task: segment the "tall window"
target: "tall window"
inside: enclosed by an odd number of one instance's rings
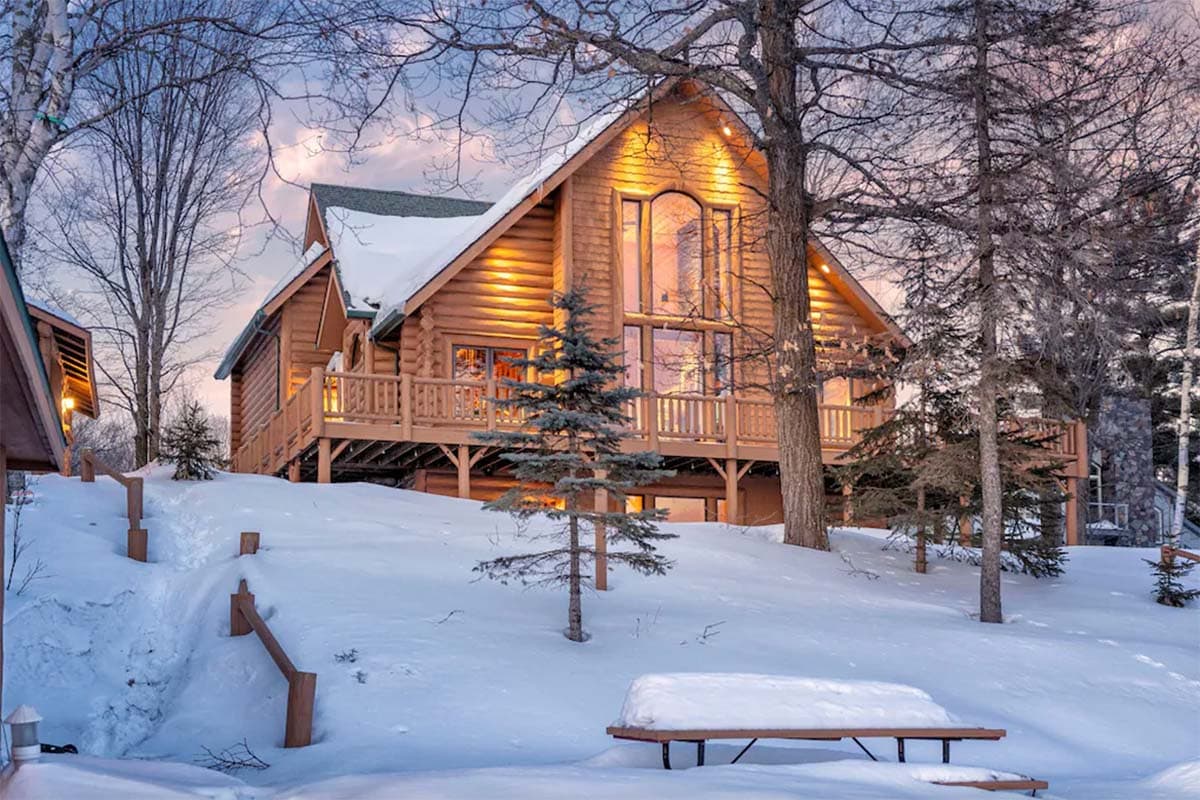
[[[704,336],[701,331],[655,329],[652,334],[654,369],[654,392],[661,394],[703,394],[705,369]]]
[[[651,201],[650,212],[651,289],[650,312],[678,316],[703,315],[701,292],[702,275],[701,207],[693,198],[678,192],[667,192]]]
[[[649,201],[626,199],[621,202],[622,303],[626,312],[671,316],[727,320],[733,317],[733,273],[735,264],[733,214],[730,209],[706,208],[688,194],[670,190]]]
[[[623,333],[623,343],[625,375],[624,380],[626,386],[642,389],[643,379],[642,328],[635,326],[625,326]]]

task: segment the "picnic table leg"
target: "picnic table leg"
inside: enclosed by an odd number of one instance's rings
[[[873,761],[879,761],[862,743],[857,737],[851,737],[857,746]]]
[[[906,762],[905,751],[905,742],[904,738],[897,737],[898,755],[898,761],[902,763]]]
[[[947,764],[950,762],[950,740],[946,739],[942,739],[942,763]]]
[[[735,765],[758,740],[758,738],[754,738],[740,751],[730,763]]]
[[[705,740],[700,740],[696,742],[697,748],[697,766],[703,766],[705,762]]]
[[[664,769],[671,770],[669,749],[670,745],[670,741],[662,741],[662,758]]]

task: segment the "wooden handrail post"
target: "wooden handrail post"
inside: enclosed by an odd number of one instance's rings
[[[127,500],[127,514],[131,528],[140,528],[143,514],[143,495],[144,489],[143,478],[139,477],[129,478],[126,486]]]
[[[288,697],[285,728],[284,748],[304,747],[311,744],[316,682],[317,677],[315,673],[297,671],[288,677]]]
[[[658,398],[657,394],[647,393],[644,398],[647,404],[647,412],[646,416],[649,447],[652,450],[658,450],[658,434],[659,430],[658,409]]]
[[[127,534],[127,555],[130,559],[139,561],[145,563],[148,559],[148,531],[139,527],[129,527]]]
[[[495,430],[496,426],[496,404],[495,406],[497,386],[494,378],[489,378],[486,383],[485,391],[486,395],[485,399],[486,409],[486,424],[487,430]]]
[[[320,367],[313,367],[310,378],[312,390],[312,426],[314,439],[324,436],[324,419],[325,409],[324,405],[325,393],[325,385],[324,370]]]
[[[406,373],[401,375],[400,392],[401,392],[400,401],[401,431],[402,438],[407,441],[411,441],[413,426],[413,383],[411,374]]]
[[[260,540],[260,532],[242,532],[240,535],[240,550],[239,555],[251,555],[256,554],[259,548]]]
[[[254,595],[249,592],[247,583],[243,578],[239,583],[238,592],[231,594],[230,619],[230,637],[248,635],[252,630],[251,625],[242,612],[241,605],[242,601],[249,602],[252,606],[254,602]]]
[[[90,449],[86,449],[81,452],[80,478],[82,482],[90,483],[95,481],[95,469],[93,461],[93,451]]]
[[[736,456],[738,441],[738,428],[737,405],[733,392],[729,391],[725,397],[725,431],[726,457],[731,458]]]

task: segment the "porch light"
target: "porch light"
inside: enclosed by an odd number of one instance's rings
[[[727,137],[732,136],[733,132],[731,126],[724,122],[721,129],[723,134]]]
[[[820,269],[823,273],[828,274],[830,271],[829,265],[823,263],[821,264],[820,265]]]
[[[33,707],[26,705],[20,705],[3,721],[11,726],[12,736],[12,758],[14,762],[31,761],[40,757],[41,749],[38,733],[38,723],[43,719]]]
[[[75,406],[75,402],[74,398],[70,397],[64,397],[61,402],[61,407],[64,412],[73,410]]]

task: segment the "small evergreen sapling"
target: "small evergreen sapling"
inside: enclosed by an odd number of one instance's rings
[[[1194,567],[1194,562],[1186,561],[1168,554],[1165,549],[1158,561],[1144,559],[1150,565],[1155,578],[1155,599],[1159,604],[1180,608],[1184,607],[1191,601],[1200,596],[1200,589],[1186,589],[1180,580],[1189,575]]]
[[[630,435],[627,408],[642,392],[620,384],[624,371],[617,355],[617,338],[593,339],[586,324],[593,311],[577,289],[551,299],[555,309],[563,312],[561,327],[542,326],[539,338],[540,352],[532,358],[513,359],[511,365],[528,373],[528,380],[504,380],[507,396],[497,400],[497,406],[523,422],[518,430],[477,434],[477,440],[503,449],[518,485],[484,507],[511,514],[523,523],[540,516],[554,524],[553,532],[535,537],[550,542],[535,552],[504,556],[479,563],[474,570],[492,579],[542,585],[567,585],[569,596],[567,639],[578,642],[586,639],[582,624],[581,589],[586,570],[596,562],[596,549],[581,536],[587,528],[602,531],[608,562],[623,564],[643,574],[663,575],[672,563],[656,551],[655,543],[674,536],[659,531],[655,523],[665,516],[662,510],[626,511],[626,497],[631,489],[674,474],[661,468],[661,457],[655,452],[622,452],[621,441]],[[596,491],[605,491],[612,502],[606,509],[596,510]]]
[[[159,451],[160,458],[175,465],[174,480],[211,480],[216,472],[224,464],[221,454],[222,444],[220,438],[214,432],[208,415],[197,401],[191,400],[185,402],[176,417],[163,433]]]

